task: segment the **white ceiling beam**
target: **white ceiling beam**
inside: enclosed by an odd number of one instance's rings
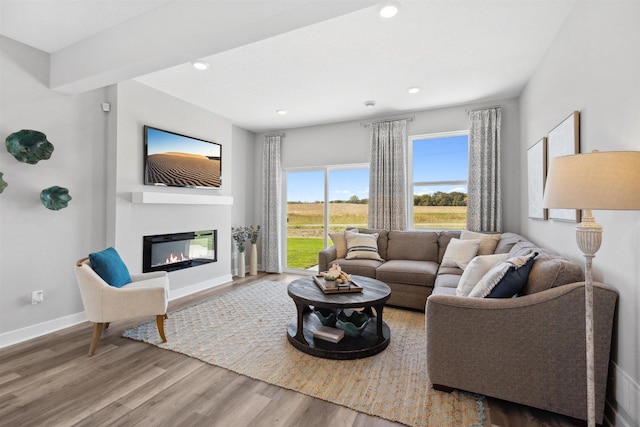
[[[51,54],[50,88],[64,93],[75,94],[102,87],[218,53],[365,8],[377,4],[374,0],[329,1],[323,0],[257,1],[201,1],[181,0],[171,2],[136,18]]]

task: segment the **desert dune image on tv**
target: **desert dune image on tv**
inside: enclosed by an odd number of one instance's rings
[[[150,127],[145,125],[146,164],[145,171],[145,184],[152,185],[211,188],[219,188],[221,184],[221,144],[202,140]]]

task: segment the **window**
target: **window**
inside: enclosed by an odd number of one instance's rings
[[[368,165],[351,165],[353,166],[329,167],[286,171],[286,216],[287,220],[286,235],[286,265],[288,269],[317,269],[318,252],[329,245],[328,233],[343,230],[348,227],[366,227],[368,223],[368,200],[369,172]]]
[[[409,228],[454,229],[466,229],[467,203],[468,164],[468,136],[467,131],[437,134],[413,136],[409,138],[409,176],[411,181],[409,187],[411,194],[409,198]]]

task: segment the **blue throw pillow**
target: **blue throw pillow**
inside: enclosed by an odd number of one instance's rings
[[[107,283],[112,286],[119,288],[131,282],[130,274],[126,266],[117,252],[112,246],[99,252],[89,254],[89,259],[92,267],[97,274]]]
[[[511,267],[503,277],[487,296],[487,298],[510,298],[514,296],[523,288],[526,283],[535,258],[539,253],[534,253],[521,268]]]

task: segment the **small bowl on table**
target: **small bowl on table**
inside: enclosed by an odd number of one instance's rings
[[[353,310],[346,309],[338,311],[337,316],[336,327],[344,330],[345,334],[351,337],[360,337],[369,322],[370,318],[366,313]]]
[[[324,326],[335,327],[337,319],[337,314],[335,309],[323,308],[314,308],[313,312]]]

